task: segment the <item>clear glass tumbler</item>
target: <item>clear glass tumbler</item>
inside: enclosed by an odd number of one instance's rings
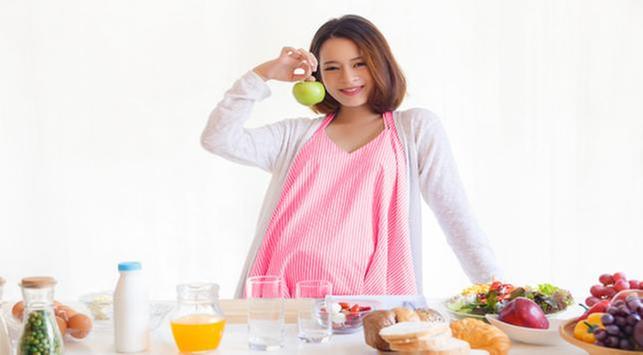
[[[298,312],[298,336],[300,340],[310,343],[319,343],[328,341],[332,333],[330,310],[326,301],[326,296],[332,295],[332,284],[324,280],[309,280],[296,283],[296,297],[300,302]]]
[[[275,276],[255,276],[247,279],[246,284],[246,296],[248,303],[248,317],[249,347],[253,350],[277,350],[284,346],[285,329],[284,325],[285,321],[284,308],[284,283],[282,278]]]

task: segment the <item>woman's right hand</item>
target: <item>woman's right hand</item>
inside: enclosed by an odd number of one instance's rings
[[[274,80],[290,82],[305,80],[308,81],[314,81],[315,77],[311,74],[316,71],[318,66],[317,60],[313,54],[303,49],[297,49],[290,47],[284,47],[281,52],[278,58],[268,61],[252,69],[265,80]],[[298,74],[294,72],[298,69]]]

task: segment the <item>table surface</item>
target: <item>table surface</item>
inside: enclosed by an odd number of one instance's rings
[[[342,335],[333,335],[329,342],[318,344],[308,344],[300,342],[296,336],[296,324],[286,324],[286,343],[284,349],[267,353],[272,354],[318,354],[322,355],[339,354],[353,355],[368,354],[374,355],[379,353],[365,344],[362,332]],[[65,347],[65,354],[115,354],[113,346],[113,334],[106,332],[95,332],[81,342],[72,343],[66,342]],[[247,344],[247,326],[243,324],[234,324],[227,326],[220,346],[215,353],[220,354],[258,354],[266,352],[250,351]],[[559,355],[579,355],[587,353],[571,345],[565,344],[557,346],[537,346],[513,342],[509,355],[529,355],[536,354]],[[150,350],[144,354],[179,354],[172,340],[169,328],[163,326],[153,333]]]
[[[369,347],[364,340],[362,331],[351,334],[333,335],[328,342],[320,344],[309,344],[298,341],[296,324],[286,324],[286,339],[284,349],[269,352],[251,351],[248,347],[248,335],[247,326],[242,319],[232,315],[244,309],[245,305],[243,300],[221,300],[221,305],[227,318],[231,316],[226,326],[220,346],[214,354],[259,354],[263,353],[274,354],[341,354],[354,355],[367,354],[376,355],[378,351]],[[102,327],[96,326],[88,337],[79,341],[65,340],[65,354],[75,355],[108,354],[116,354],[113,343],[113,330],[108,327]],[[584,351],[561,341],[561,345],[551,346],[536,346],[513,341],[510,355],[528,355],[537,354],[560,355],[577,355],[588,354]],[[172,337],[168,319],[164,319],[160,326],[150,334],[150,350],[139,354],[153,354],[157,355],[172,354],[179,354]],[[287,321],[291,317],[296,303],[288,303],[286,309]],[[11,306],[5,302],[4,307]],[[72,302],[65,304],[78,305]]]

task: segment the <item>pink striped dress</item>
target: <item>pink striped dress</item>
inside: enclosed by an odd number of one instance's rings
[[[325,129],[335,116],[327,115],[320,127],[298,153],[287,175],[279,202],[274,211],[256,258],[248,276],[267,275],[281,275],[286,283],[288,296],[294,296],[296,282],[303,280],[329,280],[333,285],[333,295],[362,294],[416,294],[416,287],[408,229],[407,173],[405,154],[395,129],[392,113],[388,112],[383,115],[385,128],[377,137],[355,151],[348,153],[335,144],[327,135]]]

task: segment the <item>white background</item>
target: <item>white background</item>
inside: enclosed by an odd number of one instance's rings
[[[281,1],[38,1],[0,0],[0,275],[6,278],[5,299],[17,299],[20,277],[45,274],[58,278],[57,298],[74,299],[83,293],[115,287],[117,262],[132,259],[142,261],[154,298],[175,298],[175,284],[199,279],[220,283],[222,297],[231,297],[251,238],[269,176],[263,171],[230,163],[203,150],[198,139],[210,111],[236,79],[256,65],[277,55],[283,45],[307,48],[316,29],[328,19],[353,12],[371,19],[383,31],[409,80],[408,96],[402,108],[421,106],[433,110],[444,120],[470,199],[506,271],[506,280],[515,283],[551,282],[582,293],[576,296],[582,300],[601,272],[625,271],[629,276],[643,278],[643,1]],[[468,283],[427,207],[424,212],[425,293],[433,298],[453,294]],[[271,83],[272,97],[256,106],[250,125],[257,126],[290,117],[314,115],[291,98],[291,84]]]

